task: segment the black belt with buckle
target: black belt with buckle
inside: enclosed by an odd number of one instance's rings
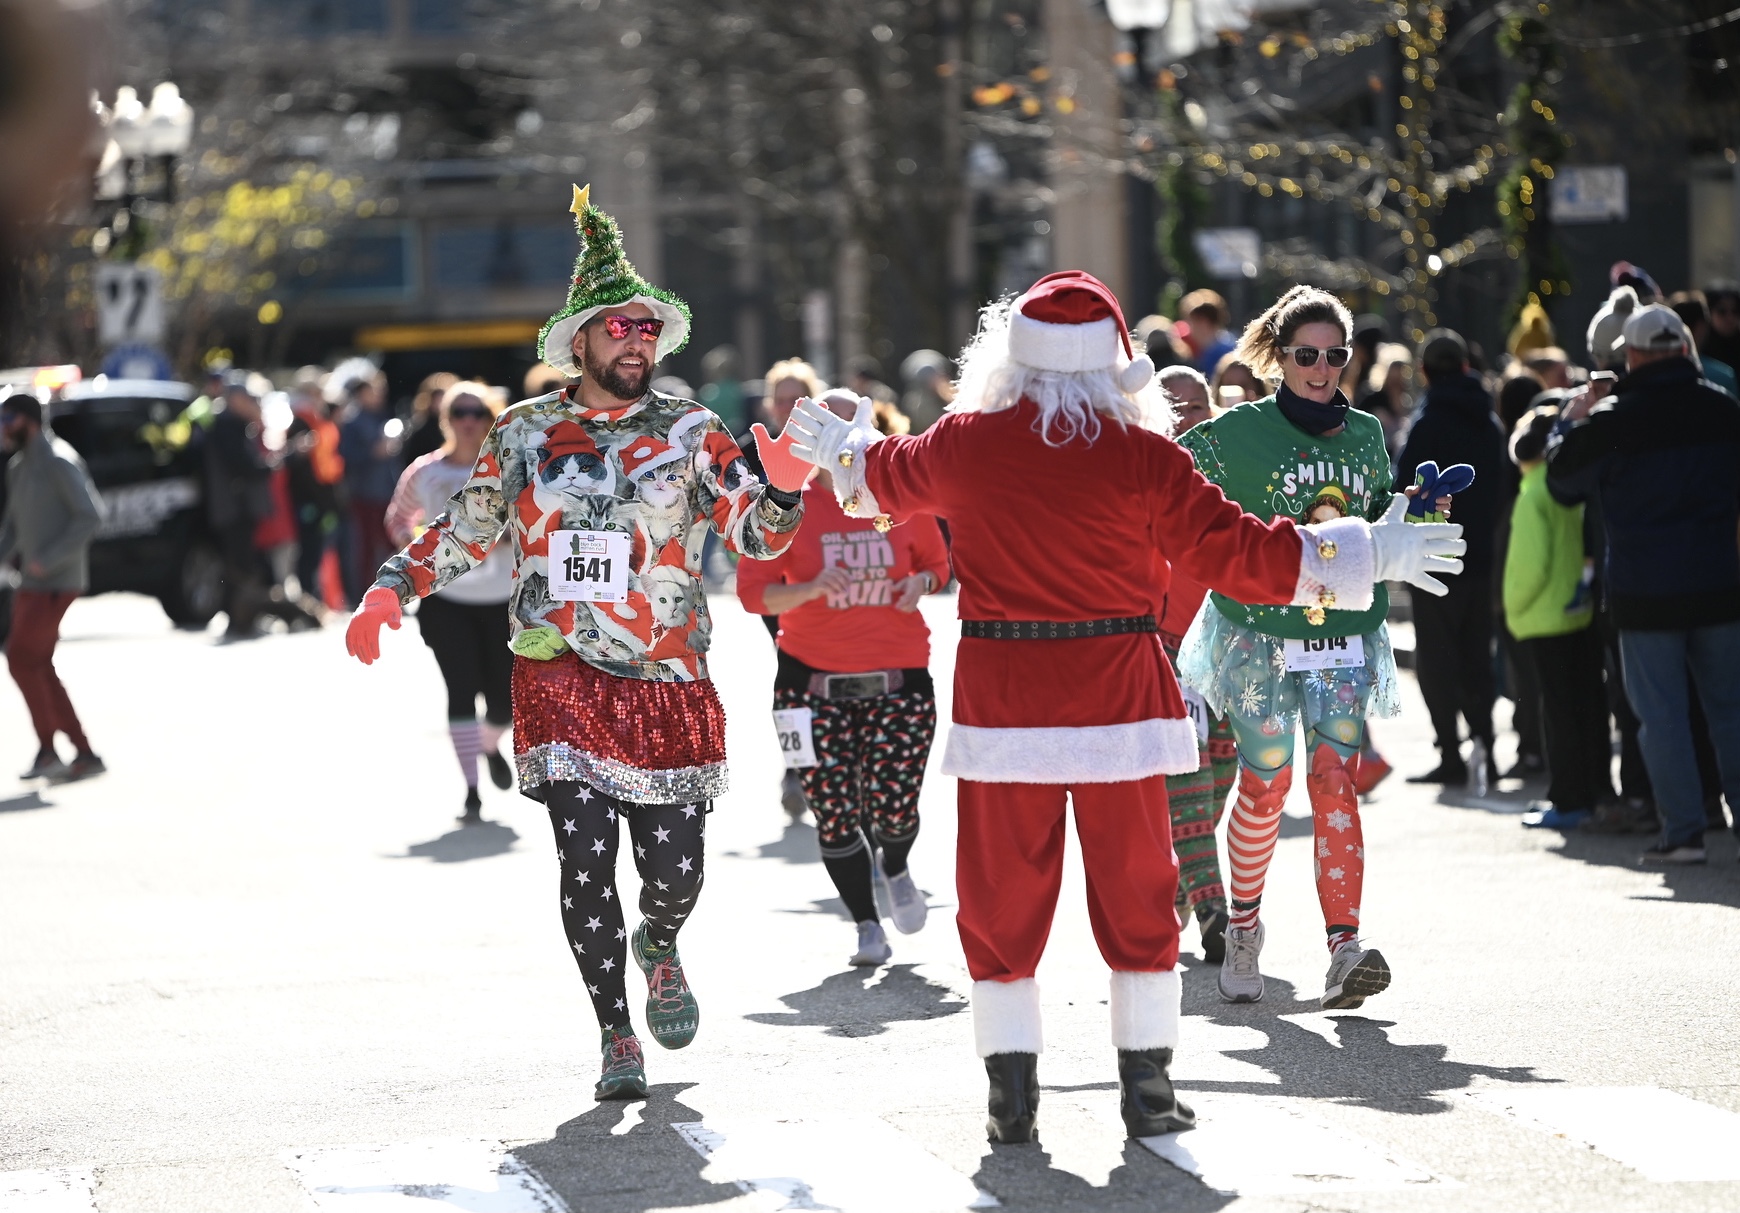
[[[808,692],[813,697],[835,700],[869,698],[898,692],[904,685],[906,674],[900,669],[854,673],[814,673],[810,676]]]
[[[1158,632],[1157,619],[1152,615],[1145,616],[1066,622],[990,620],[961,620],[961,633],[964,638],[1004,640],[1037,640],[1087,638]]]

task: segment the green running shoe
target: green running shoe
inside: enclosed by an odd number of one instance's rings
[[[648,980],[646,1016],[649,1033],[656,1042],[668,1049],[682,1048],[693,1040],[699,1025],[698,1003],[686,981],[675,945],[661,948],[650,939],[647,922],[643,921],[633,933],[631,952]]]
[[[595,1098],[601,1101],[640,1099],[648,1096],[641,1043],[636,1036],[606,1028],[602,1035],[603,1063],[601,1077],[595,1088]]]

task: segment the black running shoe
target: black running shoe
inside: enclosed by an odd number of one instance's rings
[[[509,790],[514,786],[513,772],[507,759],[499,751],[489,750],[485,755],[491,780],[498,789]]]

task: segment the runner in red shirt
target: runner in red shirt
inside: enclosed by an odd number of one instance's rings
[[[923,927],[928,911],[906,863],[918,830],[918,798],[936,721],[927,624],[917,609],[921,596],[941,589],[950,579],[947,547],[934,517],[919,515],[885,532],[840,510],[829,475],[821,472],[804,493],[806,523],[780,557],[739,564],[737,594],[748,611],[779,617],[775,706],[783,739],[795,735],[801,756],[814,761],[800,766],[804,792],[816,819],[823,863],[857,925],[858,943],[850,964],[877,966],[892,956],[872,890],[873,867],[896,928],[907,935]],[[819,398],[843,417],[851,417],[857,396],[837,390]],[[886,407],[876,419],[883,431],[902,429],[898,412]],[[807,738],[814,755],[801,754]]]

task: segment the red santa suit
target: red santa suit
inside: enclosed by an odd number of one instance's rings
[[[1048,936],[1061,878],[1066,802],[1073,799],[1094,936],[1111,970],[1112,1035],[1118,1050],[1176,1048],[1179,1020],[1177,862],[1171,842],[1164,775],[1197,769],[1198,743],[1151,614],[1166,599],[1172,568],[1242,601],[1349,604],[1371,595],[1372,557],[1370,537],[1303,531],[1283,518],[1267,525],[1244,513],[1197,473],[1190,457],[1168,437],[1101,415],[1098,436],[1062,438],[1042,404],[1025,395],[1010,406],[951,412],[920,436],[861,442],[840,455],[836,483],[850,510],[939,515],[949,522],[963,633],[957,655],[951,728],[942,770],[959,778],[958,925],[974,987],[974,1021],[979,1055],[1041,1052],[1039,993],[1033,977]],[[1045,279],[1017,302],[1009,333],[1009,358],[1020,368],[1083,375],[1089,387],[1113,382],[1130,349],[1122,317],[1107,289],[1085,274]],[[1115,632],[1069,639],[1070,624]],[[1144,357],[1124,383],[1152,375]]]

